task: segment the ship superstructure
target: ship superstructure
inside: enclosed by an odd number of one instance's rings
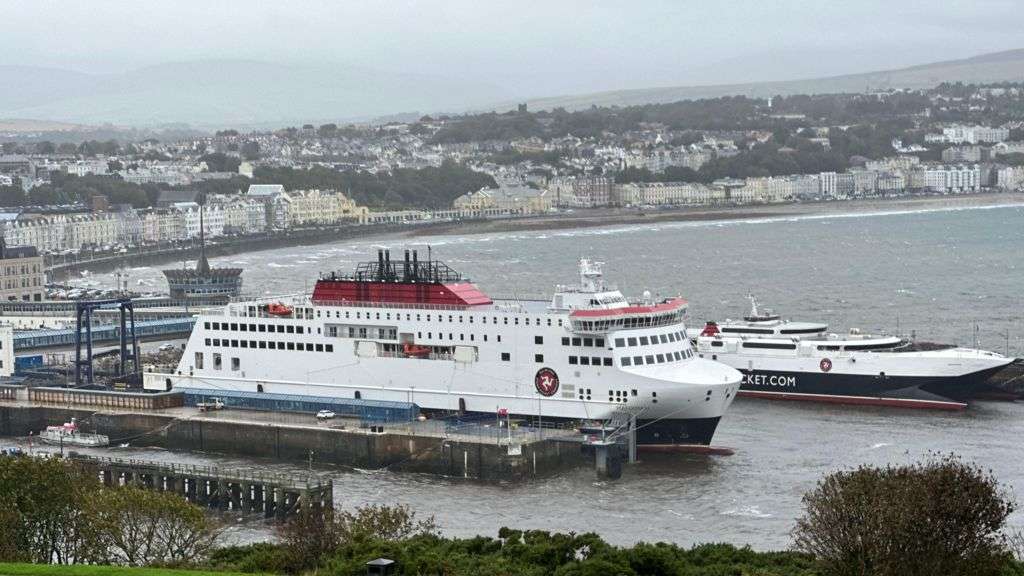
[[[732,402],[740,385],[741,373],[723,364],[699,358],[686,335],[684,320],[687,303],[679,298],[628,300],[618,290],[605,286],[601,263],[581,259],[579,285],[559,287],[548,301],[493,300],[467,279],[443,263],[406,251],[403,261],[391,261],[388,251],[380,251],[376,261],[361,264],[352,272],[322,274],[310,296],[228,304],[221,313],[200,315],[176,373],[166,377],[166,383],[198,394],[265,393],[408,402],[427,412],[502,412],[546,419],[605,420],[626,411],[637,418],[640,445],[709,444],[722,414]]]

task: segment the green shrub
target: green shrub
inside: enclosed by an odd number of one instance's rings
[[[868,574],[880,576],[983,576],[999,574],[1010,561],[1006,541],[1001,531],[1007,517],[1014,511],[1014,505],[1003,493],[993,475],[951,456],[916,464],[881,468],[863,466],[854,470],[834,473],[820,482],[816,489],[804,497],[805,512],[794,531],[796,549],[815,556],[828,574],[839,576]]]

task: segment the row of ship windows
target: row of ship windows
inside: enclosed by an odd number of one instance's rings
[[[206,346],[241,348],[288,350],[316,352],[333,352],[333,344],[329,344],[292,342],[258,341],[208,338],[205,341]]]
[[[300,325],[275,325],[216,322],[204,322],[204,328],[208,330],[224,330],[248,332],[265,332],[278,333],[301,334],[305,333],[304,327]]]
[[[434,332],[427,332],[427,339],[430,340],[434,338]],[[448,333],[448,340],[450,341],[454,340],[455,333]],[[445,336],[440,332],[436,334],[438,339],[443,340]],[[417,332],[417,339],[423,339],[423,332]],[[465,341],[465,334],[458,334],[460,341]],[[475,334],[469,334],[469,341],[475,341]],[[484,342],[488,342],[488,334],[483,334],[482,338]],[[502,339],[501,335],[496,335],[496,341],[500,343]]]
[[[628,392],[624,390],[614,390],[608,389],[609,402],[619,402],[624,403],[628,401],[629,394],[634,397],[638,396],[638,392],[635,388]],[[577,393],[579,400],[590,400],[592,399],[590,387],[586,389],[580,388]],[[657,403],[657,392],[652,392],[652,399],[653,403]]]
[[[385,313],[377,312],[373,313],[356,311],[354,315],[356,319],[392,320],[392,315],[396,321],[402,319],[402,313]],[[427,322],[432,322],[436,316],[436,322],[445,322],[445,314],[425,314],[417,313],[414,320],[418,322],[425,316]],[[351,318],[351,311],[345,311],[343,317],[340,311],[335,310],[333,316],[330,311],[323,312],[326,318]],[[464,323],[467,317],[463,315],[447,315],[447,323]],[[542,326],[541,317],[533,318],[533,326]],[[491,324],[498,325],[500,319],[496,316],[491,316]],[[405,321],[412,321],[414,315],[410,313],[405,313]],[[488,316],[480,316],[481,324],[488,324]],[[555,326],[551,318],[546,318],[546,326]],[[512,325],[520,325],[520,318],[514,317]],[[502,325],[510,325],[509,318],[503,317]],[[523,319],[523,325],[532,325],[528,317]],[[468,323],[474,323],[475,316],[468,316]],[[557,319],[557,326],[563,326],[563,319]],[[321,317],[321,311],[317,310],[317,318]]]
[[[568,363],[571,365],[613,366],[613,359],[609,357],[604,357],[568,356]]]
[[[620,338],[615,338],[615,347],[618,348],[640,346],[644,346],[656,344],[664,344],[672,342],[680,342],[685,341],[685,336],[681,331],[664,334],[647,336]]]
[[[899,343],[891,343],[888,342],[879,344],[863,344],[842,346],[836,345],[820,345],[815,348],[819,351],[836,351],[845,350],[850,351],[888,349],[896,347]],[[759,342],[743,342],[741,347],[749,349],[761,349],[794,350],[797,348],[797,344],[781,343]],[[725,344],[719,340],[714,340],[710,344],[715,347],[721,347]]]
[[[561,342],[563,346],[588,347],[596,347],[603,348],[605,344],[604,338],[598,338],[562,337]],[[541,336],[535,336],[535,344],[542,344],[543,340]]]
[[[688,359],[694,355],[690,349],[661,354],[628,357],[624,356],[620,358],[620,365],[624,367],[631,366],[638,366],[646,364],[657,364]]]

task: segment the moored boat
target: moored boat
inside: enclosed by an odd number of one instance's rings
[[[760,312],[755,301],[751,296],[751,313],[739,321],[709,322],[701,331],[691,333],[700,355],[735,367],[744,374],[740,395],[780,399],[960,410],[988,379],[1011,363],[1012,359],[990,351],[948,346],[922,350],[906,339],[894,336],[863,334],[855,330],[843,335],[828,333],[828,324],[811,322],[790,322],[769,311]]]
[[[73,417],[71,421],[60,426],[49,426],[43,431],[39,433],[39,439],[45,443],[53,445],[87,447],[104,447],[109,445],[109,439],[106,435],[81,432],[75,419]]]

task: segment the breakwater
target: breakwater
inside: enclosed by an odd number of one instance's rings
[[[545,475],[592,462],[581,450],[579,443],[560,438],[534,440],[512,445],[470,437],[448,438],[417,434],[414,428],[398,426],[391,432],[387,423],[370,429],[344,429],[320,426],[186,416],[155,412],[105,412],[54,406],[9,405],[0,405],[0,437],[23,437],[37,434],[47,426],[60,424],[74,417],[84,431],[107,435],[113,445],[128,443],[134,446],[150,446],[172,450],[205,452],[297,462],[312,461],[360,468],[427,473],[486,481],[516,481]]]

